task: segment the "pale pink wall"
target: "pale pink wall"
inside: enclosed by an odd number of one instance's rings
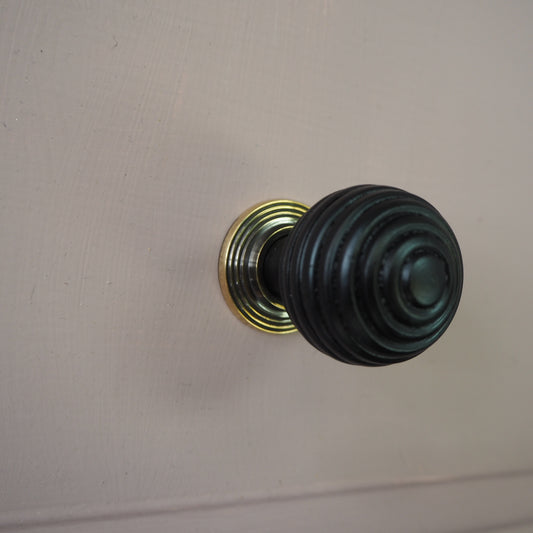
[[[528,472],[533,466],[531,318],[533,250],[531,244],[533,73],[531,68],[533,3],[520,2],[207,1],[12,1],[0,2],[0,526],[39,514],[61,516],[84,509],[112,509],[155,502],[218,501],[305,491],[314,487],[362,486],[513,471]],[[334,189],[363,182],[397,185],[429,199],[453,225],[463,249],[466,275],[463,302],[450,331],[426,355],[404,365],[379,370],[343,366],[314,351],[302,338],[265,336],[241,325],[226,308],[217,283],[217,253],[226,230],[236,215],[255,202],[281,196],[312,203]]]

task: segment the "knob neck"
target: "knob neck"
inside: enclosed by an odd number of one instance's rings
[[[272,243],[262,251],[259,261],[259,271],[264,283],[266,290],[281,303],[280,273],[282,257],[286,246],[289,240],[289,231],[275,240],[274,238]]]

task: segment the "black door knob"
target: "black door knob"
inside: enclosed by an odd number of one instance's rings
[[[247,323],[265,331],[284,333],[298,329],[313,346],[340,361],[352,364],[379,366],[405,361],[419,354],[435,342],[447,329],[458,307],[462,289],[463,271],[460,249],[452,230],[437,210],[423,199],[397,188],[362,184],[329,195],[310,208],[296,202],[281,200],[260,204],[246,211],[231,227],[222,246],[219,263],[219,277],[224,296],[233,312]]]

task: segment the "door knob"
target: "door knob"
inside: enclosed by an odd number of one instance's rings
[[[276,200],[255,205],[242,214],[230,228],[222,245],[219,260],[219,280],[224,297],[231,310],[245,323],[267,332],[286,333],[297,330],[317,349],[342,362],[370,366],[381,366],[405,361],[419,354],[439,339],[451,322],[459,304],[463,280],[462,258],[458,243],[449,225],[432,205],[415,195],[393,187],[370,185],[360,185],[334,192],[310,208],[301,203],[288,200]]]

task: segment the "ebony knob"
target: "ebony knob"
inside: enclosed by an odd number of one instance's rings
[[[219,275],[226,300],[240,318],[260,329],[279,333],[297,329],[317,349],[342,362],[371,366],[382,366],[407,360],[419,354],[435,342],[447,329],[458,307],[462,288],[463,270],[460,249],[451,228],[437,210],[423,199],[397,188],[362,184],[329,195],[307,210],[302,204],[281,200],[255,206],[238,219],[228,234],[221,253]]]

